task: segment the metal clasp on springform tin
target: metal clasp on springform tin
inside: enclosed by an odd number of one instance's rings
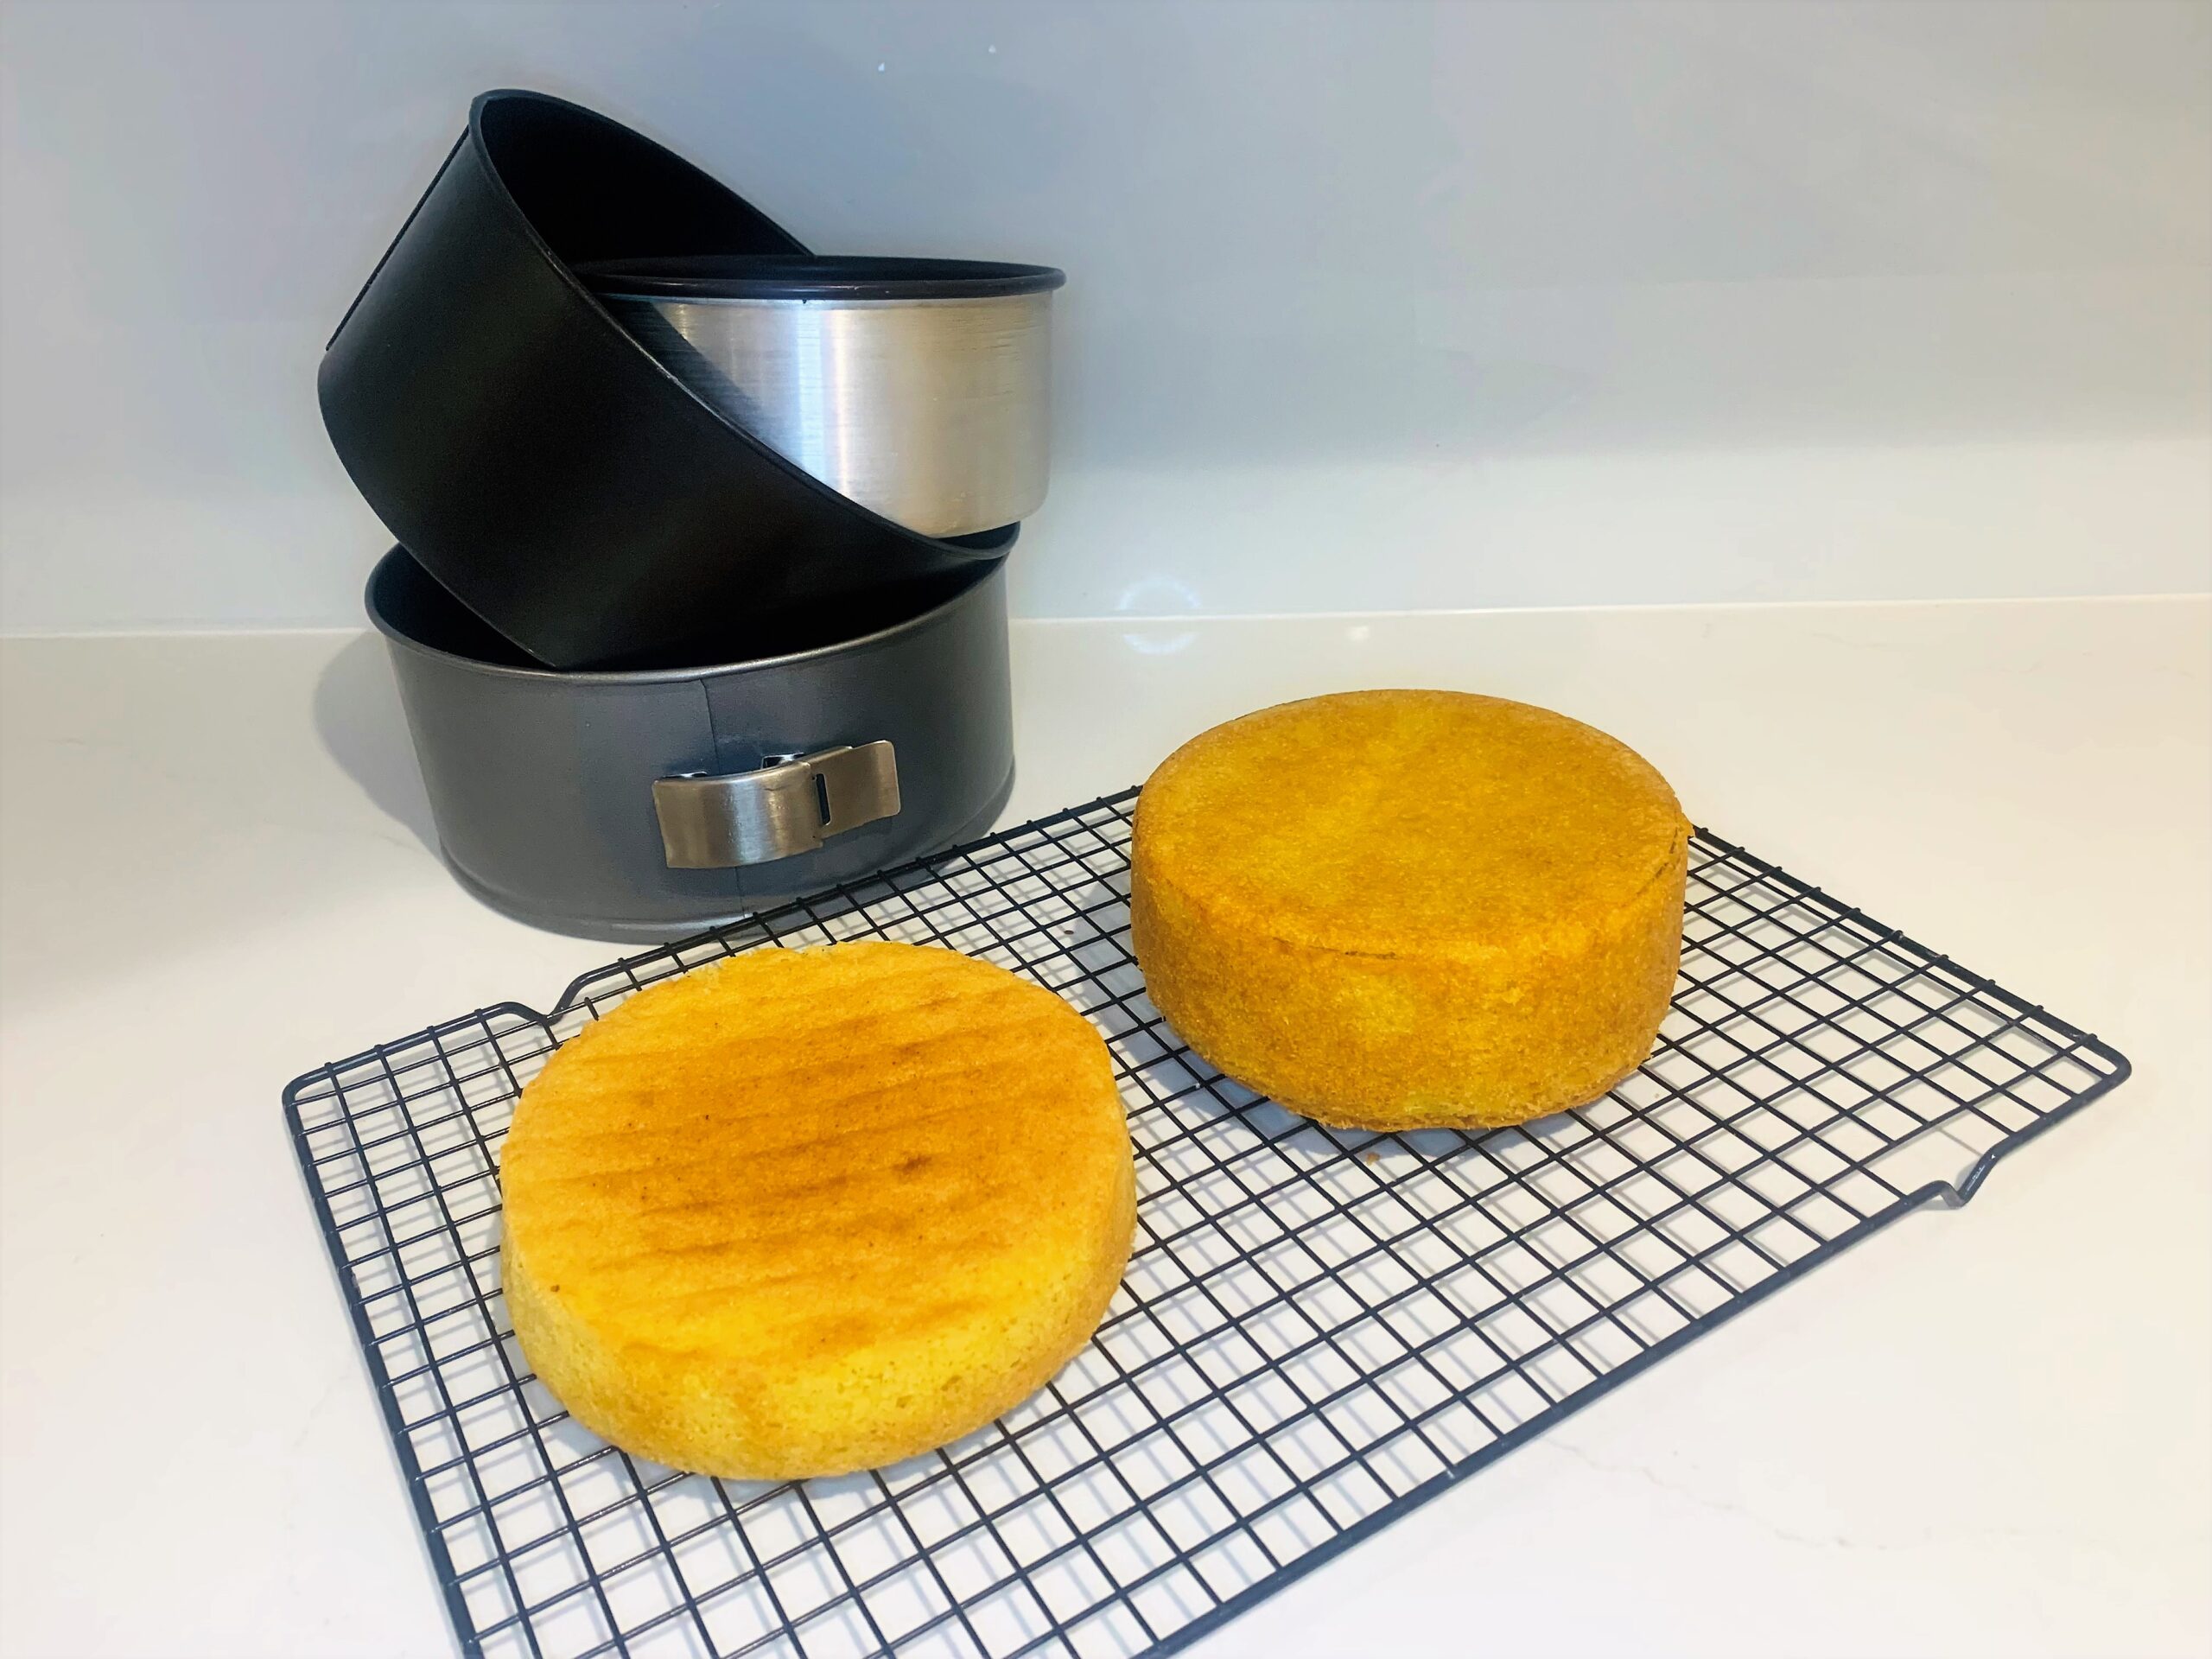
[[[734,775],[680,774],[655,780],[653,798],[667,864],[673,868],[706,869],[764,863],[820,849],[827,838],[895,815],[901,810],[895,755],[892,743],[881,741],[830,747]]]

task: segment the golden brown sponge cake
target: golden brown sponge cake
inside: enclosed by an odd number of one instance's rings
[[[1144,786],[1134,823],[1132,943],[1153,1001],[1192,1047],[1222,1071],[1295,1110],[1338,1126],[1377,1128],[1497,1126],[1521,1122],[1599,1097],[1648,1056],[1667,1008],[1678,963],[1689,828],[1667,782],[1617,740],[1558,714],[1498,698],[1440,691],[1383,690],[1327,696],[1269,708],[1204,733],[1167,758]]]
[[[921,1453],[988,1423],[1039,1388],[1090,1339],[1119,1281],[1133,1241],[1132,1149],[1106,1046],[1090,1024],[1052,992],[951,950],[868,941],[804,950],[762,949],[642,991],[566,1043],[523,1092],[502,1156],[504,1288],[522,1349],[541,1378],[579,1420],[620,1446],[665,1465],[724,1477],[785,1478],[846,1472]]]

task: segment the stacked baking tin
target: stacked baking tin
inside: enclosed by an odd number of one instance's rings
[[[368,612],[387,639],[446,857],[461,880],[491,904],[536,924],[611,938],[666,938],[918,855],[988,826],[1012,785],[1004,561],[1045,486],[1051,269],[957,261],[820,258],[699,169],[611,120],[540,94],[498,91],[477,99],[463,136],[339,327],[320,370],[321,404],[334,443],[361,492],[399,541],[371,578]]]

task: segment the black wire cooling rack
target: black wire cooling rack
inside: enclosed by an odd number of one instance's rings
[[[1710,834],[1694,839],[1681,979],[1658,1049],[1636,1076],[1596,1104],[1510,1131],[1374,1135],[1320,1128],[1223,1078],[1183,1046],[1149,1004],[1126,938],[1131,790],[909,868],[584,976],[546,1014],[502,1003],[318,1069],[284,1094],[296,1147],[463,1649],[482,1656],[1127,1656],[1176,1650],[1821,1261],[1922,1204],[1965,1202],[2002,1155],[2120,1082],[2129,1067],[2116,1051]],[[939,943],[1021,972],[1065,995],[1108,1035],[1128,1107],[1141,1192],[1135,1255],[1096,1340],[1043,1392],[998,1423],[926,1457],[852,1478],[772,1485],[688,1476],[629,1457],[574,1422],[527,1370],[499,1294],[497,1153],[519,1090],[560,1040],[645,983],[741,950],[859,936]]]

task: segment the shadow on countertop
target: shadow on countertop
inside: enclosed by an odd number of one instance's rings
[[[441,849],[386,649],[376,634],[367,633],[343,646],[327,666],[314,689],[313,715],[316,734],[324,748],[379,810],[402,825],[435,855]]]

